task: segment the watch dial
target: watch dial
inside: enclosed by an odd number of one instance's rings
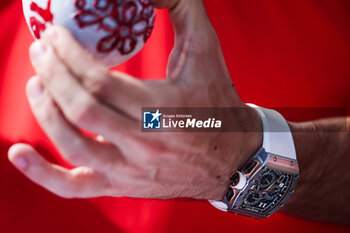
[[[254,192],[255,191],[248,193],[245,199],[244,200],[245,203],[249,205],[254,205],[260,202],[260,201],[262,197],[261,193],[256,191]]]
[[[259,181],[260,185],[261,188],[265,188],[269,186],[270,185],[274,182],[276,178],[275,174],[272,170],[268,170],[262,174],[262,176]]]
[[[260,173],[260,175],[255,182],[251,184],[240,205],[241,209],[250,211],[262,214],[272,209],[285,195],[288,191],[293,175],[286,173],[266,168]]]

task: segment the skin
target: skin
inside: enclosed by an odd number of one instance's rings
[[[50,191],[64,198],[84,198],[104,196],[121,196],[166,199],[181,197],[199,199],[222,200],[229,182],[230,175],[258,150],[262,142],[262,129],[261,120],[255,110],[248,107],[241,101],[233,85],[225,63],[217,36],[206,14],[203,2],[199,0],[188,1],[182,0],[159,0],[155,2],[157,8],[168,8],[175,32],[175,46],[169,59],[166,79],[162,81],[140,81],[125,74],[110,71],[91,56],[76,42],[71,34],[61,27],[53,26],[46,31],[42,40],[33,43],[30,49],[31,60],[38,75],[29,80],[27,87],[28,98],[33,112],[40,125],[64,157],[77,168],[70,170],[47,162],[28,144],[15,144],[9,151],[9,160],[30,179]],[[341,188],[350,181],[350,173],[346,171],[346,166],[349,161],[349,133],[343,130],[336,133],[310,133],[310,129],[337,129],[344,120],[334,119],[321,122],[312,122],[300,124],[290,123],[296,146],[300,169],[300,181],[295,193],[283,210],[288,213],[313,219],[344,223],[350,218],[349,191]],[[242,108],[231,116],[232,121],[241,127],[239,132],[223,133],[161,133],[142,133],[140,129],[141,108],[145,106],[190,107],[237,107]],[[103,137],[92,138],[82,134],[80,128]],[[314,200],[318,200],[323,204],[317,205]]]
[[[350,190],[348,187],[350,180],[350,174],[348,165],[350,162],[350,120],[348,116],[347,118],[341,118],[325,119],[311,122],[299,123],[290,123],[295,143],[300,171],[300,176],[297,187],[285,207],[281,209],[283,212],[305,218],[345,225],[350,225],[349,221],[350,217]]]

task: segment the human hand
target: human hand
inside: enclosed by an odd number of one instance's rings
[[[169,59],[166,80],[143,82],[125,74],[110,71],[96,60],[81,47],[67,30],[56,26],[49,28],[41,41],[34,42],[30,50],[32,62],[38,75],[28,81],[27,92],[32,110],[40,125],[64,157],[77,168],[71,170],[50,163],[42,158],[31,146],[23,144],[14,145],[9,152],[9,160],[31,180],[58,195],[67,198],[78,197],[82,198],[104,196],[122,196],[164,199],[182,197],[201,199],[221,200],[227,188],[231,172],[243,164],[259,147],[262,139],[261,133],[248,131],[253,128],[261,129],[259,117],[254,110],[245,107],[234,88],[223,57],[218,38],[208,18],[202,1],[175,0],[171,1],[160,0],[155,1],[157,8],[169,8],[169,14],[174,26],[175,34],[175,46]],[[233,114],[232,121],[241,127],[240,132],[218,133],[145,133],[141,131],[141,107],[235,107],[244,109]],[[80,128],[104,137],[95,139],[82,134]]]

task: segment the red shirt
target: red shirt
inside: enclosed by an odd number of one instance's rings
[[[0,30],[0,182],[0,231],[8,233],[103,232],[209,232],[268,232],[272,231],[289,232],[350,232],[348,228],[313,222],[278,213],[265,220],[256,220],[221,212],[206,202],[173,200],[163,201],[122,198],[100,198],[88,200],[66,200],[59,198],[29,181],[8,162],[6,156],[8,147],[15,142],[23,141],[31,143],[51,161],[61,162],[59,155],[41,130],[33,117],[28,105],[24,91],[26,82],[34,73],[28,58],[28,48],[33,40],[25,23],[21,10],[21,2],[17,0],[7,4],[0,3],[0,21],[2,26]],[[350,2],[345,0],[321,1],[302,0],[288,1],[264,0],[247,1],[243,0],[205,1],[209,15],[220,38],[226,59],[233,81],[243,101],[271,107],[349,107],[350,99]],[[173,43],[172,29],[166,11],[158,11],[155,29],[151,38],[141,53],[125,64],[121,65],[118,69],[142,78],[164,78],[167,59]]]

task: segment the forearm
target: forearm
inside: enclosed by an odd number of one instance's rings
[[[340,118],[334,119],[323,120],[305,123],[289,123],[292,130],[296,148],[300,170],[300,176],[298,185],[295,192],[282,210],[287,213],[315,220],[345,224],[349,224],[350,214],[350,174],[349,170],[350,158],[350,144],[349,119]]]

